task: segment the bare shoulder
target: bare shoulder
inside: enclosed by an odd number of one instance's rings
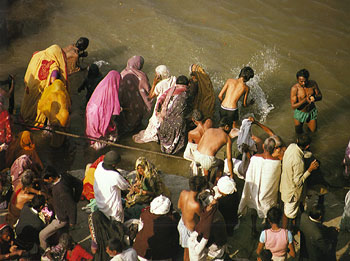
[[[291,94],[293,92],[297,92],[298,88],[299,88],[299,84],[298,83],[294,84],[291,88]]]

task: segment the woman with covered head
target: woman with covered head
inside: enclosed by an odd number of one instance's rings
[[[136,169],[136,176],[134,181],[126,198],[126,206],[130,207],[136,204],[147,204],[152,201],[152,199],[161,194],[168,196],[170,196],[170,192],[163,182],[159,175],[157,170],[153,164],[144,157],[139,157],[136,161],[135,167]]]
[[[113,115],[119,115],[121,111],[118,92],[119,90],[121,76],[118,71],[112,70],[106,76],[98,85],[92,95],[86,107],[86,135],[89,137],[95,138],[97,139],[103,137],[114,142],[117,138],[118,132],[117,127],[114,122],[112,118]],[[91,146],[96,150],[101,148],[105,146],[105,144],[98,142],[91,141]]]
[[[164,65],[160,65],[156,67],[155,72],[156,72],[151,90],[149,96],[150,99],[157,97],[156,105],[158,100],[164,92],[170,88],[175,86],[176,82],[176,77],[170,75],[168,68]],[[159,128],[160,123],[156,114],[156,109],[154,109],[152,116],[149,120],[149,123],[146,129],[141,131],[137,134],[133,136],[133,140],[137,143],[145,143],[154,141],[158,141],[157,132],[158,126]]]
[[[53,80],[59,79],[63,82],[66,87],[68,80],[66,57],[64,51],[57,45],[53,45],[42,51],[35,52],[32,57],[30,61],[24,78],[25,88],[25,92],[23,97],[23,101],[21,105],[21,115],[24,121],[29,122],[34,122],[37,112],[37,105],[40,98],[46,87],[47,87],[55,81]]]
[[[127,67],[121,72],[122,80],[119,92],[120,100],[121,105],[124,109],[119,118],[119,124],[124,127],[119,132],[125,133],[132,132],[140,125],[142,120],[145,115],[151,111],[152,104],[149,95],[150,87],[147,75],[143,72],[141,70],[144,64],[144,60],[142,56],[134,56],[129,59],[127,63]]]
[[[24,131],[19,133],[17,138],[11,142],[6,152],[6,167],[10,168],[17,158],[18,159],[20,156],[24,155],[28,155],[32,161],[32,165],[31,169],[32,169],[37,173],[43,169],[43,165],[37,153],[35,148],[35,144],[33,143],[31,133],[28,131]]]
[[[2,170],[5,166],[5,151],[12,140],[12,134],[10,122],[10,116],[8,112],[5,107],[5,97],[0,95],[0,170]]]

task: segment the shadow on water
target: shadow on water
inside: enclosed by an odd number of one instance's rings
[[[0,0],[0,48],[8,46],[13,41],[18,38],[22,38],[37,33],[47,26],[48,26],[50,22],[49,18],[55,10],[51,5],[50,1],[42,0]]]

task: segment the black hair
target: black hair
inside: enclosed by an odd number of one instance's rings
[[[77,41],[75,45],[79,50],[79,51],[83,51],[88,47],[89,43],[89,39],[85,37],[80,37]]]
[[[100,72],[99,69],[99,68],[96,64],[92,63],[89,67],[88,73],[88,77],[91,77],[98,76]]]
[[[303,69],[299,70],[296,74],[296,78],[298,79],[300,77],[304,77],[307,81],[308,79],[310,74],[309,73],[307,69]]]
[[[313,219],[318,220],[323,217],[324,213],[324,211],[322,207],[318,205],[314,205],[316,206],[313,206],[309,212],[309,216]]]
[[[248,66],[247,66],[243,68],[242,68],[239,75],[239,79],[241,77],[243,77],[244,82],[250,81],[248,80],[254,77],[254,72],[252,68]]]
[[[260,254],[261,255],[259,255],[262,261],[271,261],[272,259],[272,252],[268,249],[263,249]]]
[[[122,243],[118,238],[114,237],[109,240],[107,245],[111,251],[118,251],[116,252],[121,253],[123,250],[123,245]]]
[[[279,208],[275,207],[273,207],[269,209],[267,213],[267,219],[270,223],[275,224],[279,224],[282,217],[282,212]]]
[[[297,144],[301,149],[305,149],[307,146],[311,144],[311,140],[312,141],[310,136],[304,133],[304,134],[299,135],[297,139]]]
[[[46,202],[45,197],[42,195],[34,195],[33,199],[32,199],[30,204],[32,208],[33,208],[38,211],[40,211],[41,207],[44,207]]]
[[[272,155],[274,151],[276,144],[275,139],[274,139],[270,137],[266,139],[265,138],[264,145],[264,150],[265,150],[270,154]]]
[[[189,179],[189,187],[191,191],[200,192],[208,187],[208,183],[205,177],[201,176],[194,176]]]
[[[59,244],[63,247],[63,249],[67,250],[71,250],[73,247],[74,243],[72,238],[68,233],[64,233],[60,236],[59,240]]]
[[[189,83],[189,81],[187,77],[183,75],[182,75],[178,77],[176,81],[176,84],[182,85],[186,85],[186,87]]]
[[[58,177],[59,177],[59,175],[54,167],[53,167],[49,165],[50,166],[48,166],[43,170],[42,175],[43,179],[49,179],[50,177],[54,179]]]
[[[232,123],[229,118],[230,117],[224,117],[220,119],[219,123],[219,127],[225,127],[226,125],[230,127],[231,129],[231,125]]]
[[[203,114],[198,109],[194,109],[192,113],[192,118],[196,121],[202,121],[203,119]]]
[[[30,169],[28,169],[24,171],[21,176],[21,181],[23,188],[30,187],[33,185],[34,177],[34,172]]]

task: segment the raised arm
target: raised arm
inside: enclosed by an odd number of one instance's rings
[[[250,104],[247,104],[247,101],[249,92],[249,88],[247,87],[246,86],[243,102],[243,107],[246,107]]]

